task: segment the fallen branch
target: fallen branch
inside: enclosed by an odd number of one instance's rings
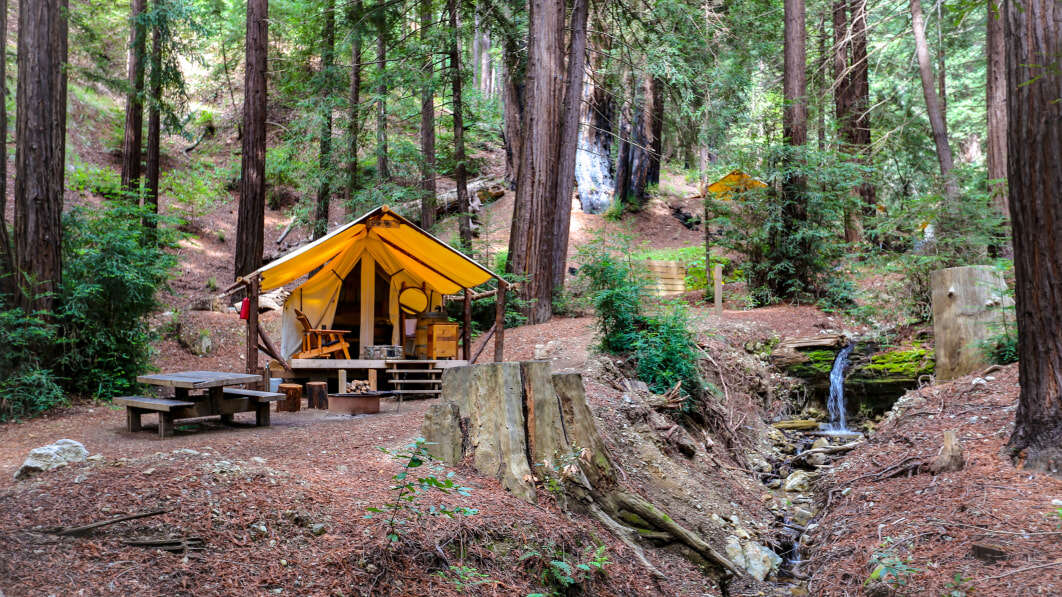
[[[156,510],[152,511],[127,515],[108,520],[96,522],[81,526],[73,527],[54,527],[49,529],[45,529],[45,532],[65,536],[83,536],[98,528],[130,520],[156,516],[169,512],[169,510]]]
[[[782,430],[817,430],[821,424],[816,420],[790,420],[788,421],[781,421],[771,424],[774,428]]]
[[[1062,558],[1056,561],[1015,569],[999,575],[984,577],[977,579],[979,581],[992,580],[1001,578],[1022,572],[1042,568],[1062,565]]]

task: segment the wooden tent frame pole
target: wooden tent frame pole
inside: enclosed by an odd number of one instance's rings
[[[247,293],[249,301],[248,316],[246,322],[246,371],[250,374],[259,374],[258,362],[259,324],[258,318],[260,282],[258,276],[253,276],[247,287]]]
[[[463,360],[469,361],[471,352],[471,291],[467,287],[464,291],[463,318],[462,340],[463,350]]]
[[[509,284],[499,278],[498,292],[496,296],[495,340],[495,347],[494,362],[502,362],[504,359],[504,328],[506,293]]]

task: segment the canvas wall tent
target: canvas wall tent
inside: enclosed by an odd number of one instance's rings
[[[724,200],[731,200],[735,195],[739,195],[742,192],[757,188],[767,188],[767,184],[753,177],[738,169],[735,169],[723,177],[706,187],[717,199]]]
[[[360,354],[362,346],[377,344],[401,344],[398,295],[404,287],[422,288],[428,297],[429,310],[438,307],[444,295],[458,294],[500,277],[391,210],[386,206],[381,206],[309,244],[298,248],[264,266],[245,278],[260,277],[260,291],[267,291],[310,276],[291,292],[284,304],[280,351],[285,358],[299,350],[303,331],[296,319],[295,310],[303,312],[317,328],[339,328],[353,331],[350,341]]]

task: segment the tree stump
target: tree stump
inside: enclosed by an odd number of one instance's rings
[[[930,469],[933,474],[938,474],[944,472],[949,472],[961,470],[965,464],[963,453],[955,431],[944,431],[944,439],[943,444],[934,462],[930,465]]]
[[[288,383],[279,385],[278,389],[285,394],[285,400],[278,402],[277,411],[298,412],[301,408],[302,390],[302,386],[298,384],[293,384]]]
[[[990,266],[965,266],[934,271],[931,276],[933,320],[936,357],[935,375],[938,380],[950,380],[982,369],[988,364],[978,343],[995,333],[994,324],[1002,323],[1002,308],[1010,300],[1005,297],[1006,286],[1001,274]]]
[[[493,476],[514,494],[531,503],[536,503],[536,484],[551,481],[564,489],[555,496],[563,507],[590,513],[616,533],[654,574],[660,574],[645,558],[637,542],[641,536],[663,537],[682,544],[698,557],[742,576],[744,572],[716,550],[702,536],[683,527],[662,509],[619,486],[611,456],[600,435],[586,400],[581,375],[573,373],[551,375],[548,361],[492,363],[445,370],[442,380],[442,403],[432,407],[421,433],[430,442],[429,451],[451,463],[471,456],[472,467],[484,474]],[[645,528],[633,528],[624,520],[640,520]]]
[[[328,404],[327,389],[327,382],[306,382],[306,393],[308,404],[308,408],[323,409],[327,409]]]

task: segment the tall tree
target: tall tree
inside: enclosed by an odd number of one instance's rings
[[[951,172],[954,166],[953,157],[948,138],[946,123],[940,99],[934,87],[934,76],[930,60],[925,32],[925,24],[920,0],[910,0],[910,7],[917,59],[931,130],[935,145],[941,176],[944,181],[946,198],[957,199],[959,192],[958,186]]]
[[[565,26],[565,2],[561,0],[530,0],[528,20],[528,58],[523,126],[523,145],[518,173],[509,249],[508,271],[523,275],[522,296],[528,302],[525,310],[530,324],[548,322],[552,313],[553,275],[553,217],[556,206],[556,168],[558,163],[560,110],[563,91],[563,37]]]
[[[387,70],[387,57],[388,27],[386,10],[387,0],[378,0],[375,9],[375,21],[377,37],[377,50],[376,57],[377,73],[377,115],[376,128],[377,142],[376,147],[377,169],[377,176],[379,180],[388,180],[390,176],[388,162],[387,117],[387,95],[388,91]]]
[[[859,157],[861,162],[868,163],[871,139],[869,120],[869,90],[867,46],[866,0],[835,0],[833,8],[835,92],[835,111],[843,150]],[[865,180],[856,190],[860,197],[859,206],[853,206],[845,211],[845,237],[847,242],[856,242],[862,239],[862,226],[860,211],[876,202],[875,187]]]
[[[13,250],[6,219],[7,201],[7,133],[6,84],[0,86],[0,131],[3,135],[3,143],[0,143],[0,305],[7,298],[14,298],[15,288],[13,275],[15,271]],[[8,4],[7,0],[0,0],[0,47],[6,50],[0,54],[0,81],[6,82],[7,48],[7,30]]]
[[[160,136],[161,130],[162,76],[163,62],[162,51],[163,23],[156,15],[156,21],[152,29],[152,45],[150,67],[149,113],[146,174],[146,189],[145,204],[152,206],[153,213],[157,216],[159,209],[158,201],[160,174]],[[154,241],[154,230],[157,225],[157,218],[148,218],[145,223],[151,231],[151,240]],[[162,0],[155,1],[156,14],[163,3]]]
[[[553,285],[555,290],[563,287],[566,271],[572,198],[575,180],[575,165],[580,133],[581,102],[583,91],[586,66],[587,40],[588,0],[575,0],[572,11],[565,87],[561,112],[560,146],[556,171],[556,206],[553,236]]]
[[[987,62],[986,75],[987,154],[986,158],[989,181],[1004,181],[1007,173],[1007,97],[1005,51],[1005,42],[1003,32],[1003,18],[999,11],[1001,1],[989,0],[987,20],[986,45]],[[993,203],[1004,217],[1008,217],[1007,191],[1005,181],[991,185]]]
[[[426,49],[431,48],[430,31],[432,24],[432,0],[420,0],[420,40],[425,52],[425,60],[422,74],[424,81],[421,91],[421,112],[420,135],[422,159],[421,166],[421,186],[422,190],[420,223],[422,228],[429,229],[435,224],[436,181],[435,176],[435,116],[434,93],[434,54]]]
[[[246,25],[246,45],[241,174],[239,212],[238,217],[234,275],[238,277],[249,273],[262,266],[264,225],[267,91],[268,7],[268,0],[247,0]]]
[[[313,238],[319,238],[327,234],[331,194],[331,162],[332,128],[333,120],[331,99],[335,46],[335,0],[328,0],[325,7],[324,21],[321,40],[322,66],[320,76],[320,102],[322,113],[320,135],[319,166],[321,180],[318,187],[315,208]]]
[[[1016,456],[1026,455],[1026,467],[1049,471],[1058,476],[1062,470],[1062,170],[1057,167],[1058,156],[1062,154],[1062,69],[1062,8],[1056,0],[1032,0],[1004,3],[1007,91],[1009,205],[1013,230],[1016,314],[1018,339],[1020,393],[1015,428],[1008,445]]]
[[[16,125],[16,161],[14,233],[15,268],[19,287],[18,304],[29,311],[36,310],[53,311],[61,284],[61,217],[63,204],[66,120],[67,0],[19,0],[19,10],[17,63],[18,67]]]
[[[664,94],[664,84],[656,75],[652,75],[647,78],[645,117],[646,139],[648,152],[647,184],[659,184],[663,149]]]
[[[471,247],[472,236],[471,227],[471,210],[467,187],[467,173],[464,136],[461,63],[460,64],[458,17],[456,0],[448,0],[448,7],[450,31],[449,56],[451,71],[454,146],[454,157],[455,163],[454,174],[458,204],[458,218],[460,238],[463,246],[466,250]]]
[[[362,46],[363,8],[362,0],[354,0],[350,5],[350,11],[348,17],[352,27],[351,54],[351,72],[349,90],[348,152],[346,198],[348,202],[353,200],[354,194],[358,186],[358,145],[361,125],[360,96],[362,66],[361,61]]]
[[[143,110],[145,34],[142,16],[146,7],[146,0],[130,0],[130,37],[128,53],[128,87],[125,111],[125,123],[122,152],[121,175],[121,185],[124,190],[134,192],[138,191],[141,168]]]

